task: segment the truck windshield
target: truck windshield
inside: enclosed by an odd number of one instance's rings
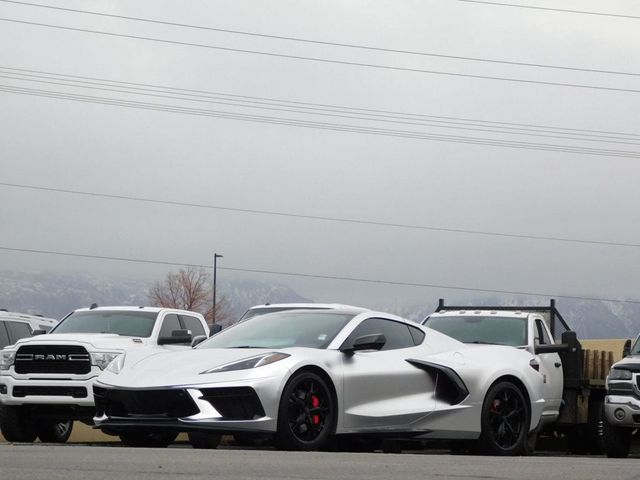
[[[353,314],[333,313],[326,311],[283,311],[253,317],[222,331],[201,344],[196,348],[272,348],[305,347],[321,349],[326,348],[335,337],[354,316]]]
[[[124,336],[145,337],[150,337],[157,317],[157,313],[140,311],[141,312],[95,310],[91,311],[74,312],[62,321],[51,333],[110,333]]]
[[[425,326],[429,327],[464,343],[497,344],[512,346],[522,346],[527,344],[526,331],[526,319],[522,318],[491,316],[443,316],[431,317],[426,320]]]

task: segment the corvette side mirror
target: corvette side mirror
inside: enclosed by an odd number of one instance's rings
[[[191,342],[191,346],[194,347],[206,340],[208,338],[204,335],[197,335],[199,336],[195,336]]]
[[[346,342],[341,346],[340,351],[344,353],[352,353],[363,350],[381,350],[386,343],[386,337],[382,334],[371,334],[362,336],[356,338],[352,343],[348,344]]]

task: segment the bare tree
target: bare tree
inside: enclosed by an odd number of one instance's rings
[[[211,278],[208,272],[203,268],[188,267],[177,272],[169,272],[163,281],[156,282],[150,289],[148,296],[152,305],[169,308],[176,308],[195,311],[203,314],[209,323],[213,320],[212,291]],[[226,297],[222,296],[216,303],[215,322],[224,325],[231,323],[233,318],[230,303]]]

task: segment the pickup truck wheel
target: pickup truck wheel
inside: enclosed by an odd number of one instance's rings
[[[4,405],[0,407],[0,430],[7,441],[12,442],[19,442],[32,443],[37,437],[37,432],[35,423],[29,417],[23,407]]]
[[[529,431],[530,419],[529,409],[524,396],[520,389],[513,383],[505,380],[497,383],[490,388],[483,403],[481,418],[481,434],[479,440],[479,447],[484,453],[501,456],[520,455],[526,451],[525,445]]]
[[[38,437],[42,443],[66,443],[72,433],[73,425],[72,419],[67,421],[57,422],[56,421],[50,422],[39,422],[37,429]]]
[[[610,458],[625,458],[629,455],[631,442],[631,438],[633,429],[629,428],[621,427],[610,424],[605,418],[603,422],[602,429],[604,448],[604,453]]]
[[[219,434],[203,432],[189,432],[188,434],[189,442],[193,448],[198,449],[216,449],[221,441],[221,435]]]
[[[157,432],[133,432],[119,435],[120,438],[123,445],[131,447],[167,448],[174,441],[178,434],[175,432],[163,432],[159,431]]]

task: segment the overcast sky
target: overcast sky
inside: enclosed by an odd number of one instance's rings
[[[43,90],[196,109],[459,137],[449,142],[252,122],[25,95],[0,90],[0,182],[247,209],[455,229],[635,244],[640,244],[640,114],[640,19],[517,8],[449,0],[391,1],[64,1],[49,5],[230,30],[443,55],[631,73],[627,75],[484,62],[352,48],[149,23],[0,2],[1,18],[235,49],[400,68],[388,69],[253,54],[0,21],[0,67],[253,97],[479,121],[469,130],[368,120],[259,109],[32,82],[0,69],[0,83],[32,93]],[[214,250],[224,255],[219,266],[502,290],[639,300],[640,248],[563,242],[346,223],[137,202],[0,186],[0,246],[211,265]],[[283,282],[313,300],[378,305],[424,302],[455,294],[448,290],[251,274],[256,279]],[[170,267],[0,251],[1,269],[24,271],[75,271],[153,279],[162,276]],[[624,1],[580,1],[562,1],[562,8],[640,17],[640,5]],[[468,137],[579,148],[581,153],[460,143]],[[482,131],[515,124],[555,127],[531,136]],[[478,76],[604,87],[599,89],[486,79]],[[556,128],[590,130],[571,140]],[[528,5],[559,7],[556,1],[529,0]],[[638,152],[635,157],[602,154],[604,150]],[[456,73],[475,77],[418,72],[409,69]],[[223,269],[219,275],[243,276]]]

